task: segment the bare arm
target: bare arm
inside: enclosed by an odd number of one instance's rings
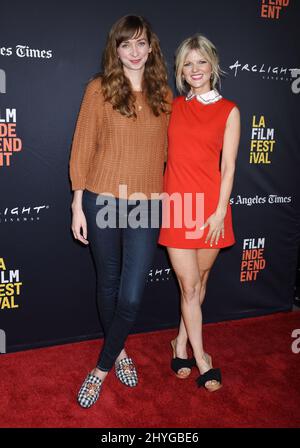
[[[78,240],[87,245],[89,243],[87,239],[87,224],[85,216],[82,209],[82,202],[83,190],[75,190],[74,192],[72,206],[71,204],[72,212],[72,223],[71,227],[73,234],[74,238]],[[80,233],[82,228],[82,234]]]
[[[223,146],[221,168],[221,184],[218,204],[215,213],[209,217],[204,226],[210,225],[210,228],[206,238],[206,242],[210,241],[211,247],[215,241],[217,245],[221,233],[224,238],[224,221],[226,214],[228,204],[232,190],[235,170],[235,166],[240,136],[240,114],[238,108],[234,107],[231,111],[227,119],[223,142]]]
[[[219,200],[216,212],[217,213],[225,217],[229,200],[232,190],[235,170],[235,166],[240,136],[240,115],[239,110],[235,107],[231,111],[227,121],[224,136],[221,167],[221,183]]]
[[[81,105],[76,125],[72,146],[70,161],[70,175],[72,186],[74,193],[71,207],[72,211],[72,223],[71,227],[74,238],[88,245],[87,236],[87,222],[82,207],[82,202],[83,192],[85,188],[87,174],[90,167],[90,164],[97,149],[97,138],[101,124],[103,115],[103,103],[99,81],[93,81],[87,85]]]

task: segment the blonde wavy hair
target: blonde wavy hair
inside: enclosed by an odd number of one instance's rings
[[[183,78],[182,75],[183,67],[188,53],[192,50],[199,50],[212,66],[212,77],[210,81],[211,85],[211,89],[215,89],[217,85],[221,86],[221,81],[220,76],[225,73],[219,66],[219,56],[216,48],[212,42],[208,38],[198,33],[184,40],[179,46],[176,52],[175,61],[175,67],[176,85],[178,90],[181,94],[185,94],[190,88]]]
[[[143,16],[127,15],[118,20],[112,27],[109,33],[102,60],[103,73],[96,76],[101,76],[102,86],[102,90],[105,101],[110,102],[115,110],[128,117],[136,117],[135,100],[130,81],[124,74],[122,63],[118,57],[117,49],[122,42],[133,38],[137,38],[145,31],[148,42],[152,49],[148,56],[145,66],[142,84],[142,89],[145,94],[148,103],[154,115],[158,116],[162,113],[170,113],[170,105],[166,99],[169,91],[167,80],[167,71],[165,62],[160,47],[158,38],[152,30],[151,25]]]

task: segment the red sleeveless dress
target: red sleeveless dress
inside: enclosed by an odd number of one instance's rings
[[[221,180],[220,159],[226,122],[229,114],[236,104],[222,97],[215,102],[203,105],[195,96],[189,100],[182,96],[174,99],[168,131],[168,160],[164,176],[164,192],[177,199],[175,207],[175,201],[164,198],[162,202],[163,208],[163,222],[158,243],[165,246],[177,248],[210,248],[210,242],[205,243],[205,239],[209,230],[209,226],[200,232],[199,228],[216,209],[219,198]],[[227,211],[224,222],[224,238],[220,237],[217,245],[213,244],[213,248],[220,248],[232,245],[235,241],[232,223],[231,207],[228,203]],[[183,201],[180,207],[180,196]]]

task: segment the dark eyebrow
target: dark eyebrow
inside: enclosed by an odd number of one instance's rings
[[[143,38],[138,38],[137,41],[141,41],[146,40],[146,37],[141,37]],[[127,41],[122,41],[122,43],[129,43],[129,40],[125,40]],[[133,39],[131,40],[135,40],[137,39]]]

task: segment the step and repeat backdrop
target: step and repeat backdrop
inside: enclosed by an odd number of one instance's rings
[[[300,44],[298,33],[300,14],[300,2],[295,0],[249,0],[245,2],[233,0],[190,1],[186,7],[170,0],[142,2],[134,0],[115,0],[112,5],[100,0],[87,0],[81,3],[50,1],[39,2],[28,0],[7,2],[1,6],[0,29],[0,307],[1,351],[14,351],[102,336],[96,302],[96,276],[89,248],[73,240],[70,228],[72,195],[68,171],[71,145],[78,113],[87,80],[100,70],[101,55],[109,29],[118,18],[129,13],[144,15],[151,23],[159,38],[168,65],[170,85],[175,92],[173,70],[175,49],[183,39],[197,32],[204,34],[217,46],[225,75],[222,80],[222,95],[238,104],[241,112],[242,130],[234,187],[231,199],[236,245],[221,252],[211,273],[203,310],[205,323],[262,315],[291,309],[299,241],[300,65]],[[145,331],[175,327],[179,317],[179,290],[164,248],[159,247],[147,280],[142,311],[133,331]]]

